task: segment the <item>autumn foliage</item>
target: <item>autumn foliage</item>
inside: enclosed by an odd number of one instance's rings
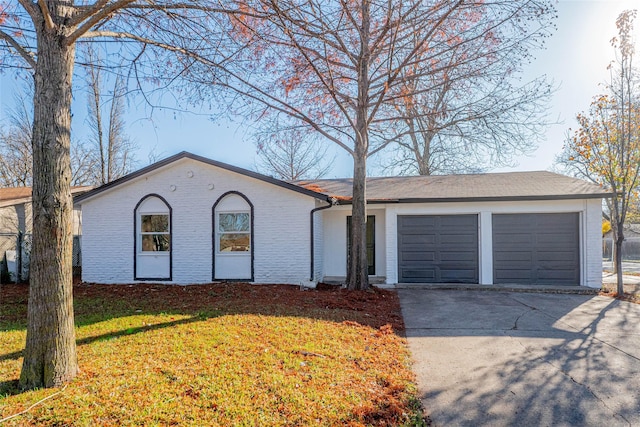
[[[611,78],[607,85],[608,93],[594,97],[588,112],[578,114],[576,118],[579,128],[571,134],[566,144],[561,160],[574,174],[600,184],[611,192],[611,197],[606,201],[614,237],[614,265],[617,275],[617,289],[619,294],[623,294],[622,259],[621,249],[624,238],[624,227],[630,207],[637,201],[640,173],[640,77],[633,61],[635,50],[633,42],[633,22],[636,16],[636,11],[624,11],[617,19],[618,36],[610,41],[616,52],[616,60],[610,64]]]
[[[569,142],[572,153],[569,158],[570,161],[580,161],[584,166],[586,171],[604,186],[610,188],[625,189],[635,184],[640,158],[640,104],[630,104],[630,110],[625,112],[625,117],[621,117],[622,112],[618,100],[610,95],[601,95],[594,99],[588,113],[579,113],[576,118],[580,127],[574,133]],[[627,122],[624,129],[619,125],[623,122]]]

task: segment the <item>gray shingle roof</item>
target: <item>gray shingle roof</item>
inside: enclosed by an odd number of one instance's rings
[[[463,175],[431,176],[375,177],[367,178],[367,198],[369,202],[436,202],[461,201],[526,200],[580,199],[610,197],[610,193],[599,186],[584,181],[553,173],[541,171],[542,172],[521,172]],[[114,181],[75,197],[74,202],[80,202],[184,158],[195,160],[323,200],[335,197],[342,203],[350,203],[352,188],[352,179],[328,179],[287,182],[237,167],[186,152],[181,152]]]
[[[429,176],[375,177],[367,178],[367,200],[371,202],[434,202],[457,201],[531,200],[577,199],[610,197],[610,193],[599,186],[585,181],[546,171],[530,172],[489,173],[485,174]],[[321,179],[310,181],[295,181],[294,184],[347,201],[352,197],[352,179]]]

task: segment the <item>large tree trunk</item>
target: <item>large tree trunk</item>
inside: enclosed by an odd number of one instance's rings
[[[366,155],[361,150],[356,150],[354,157],[354,174],[353,183],[352,214],[351,228],[348,233],[351,233],[351,251],[347,271],[347,288],[351,290],[362,289],[366,289],[369,287],[368,276],[368,265],[366,247]]]
[[[78,371],[76,353],[72,294],[72,200],[70,191],[71,171],[70,167],[71,91],[75,46],[64,46],[62,37],[44,28],[44,24],[38,30],[38,52],[35,76],[33,143],[33,242],[31,255],[27,337],[20,382],[21,388],[51,387],[60,385],[74,378]]]
[[[351,249],[347,271],[347,288],[351,290],[362,289],[368,289],[369,285],[368,278],[368,267],[366,245],[366,162],[368,150],[368,131],[369,75],[370,50],[368,45],[370,33],[370,16],[369,12],[370,6],[368,0],[363,0],[361,4],[362,20],[362,25],[360,29],[360,37],[361,49],[358,60],[358,94],[356,112],[355,142],[353,155],[354,169],[352,196],[352,208],[351,237]]]

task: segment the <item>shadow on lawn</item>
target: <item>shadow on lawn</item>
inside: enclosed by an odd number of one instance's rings
[[[322,286],[316,290],[300,290],[297,286],[285,285],[252,285],[240,283],[221,283],[217,284],[184,286],[143,284],[129,285],[90,285],[82,284],[74,286],[74,309],[76,326],[80,327],[117,318],[139,315],[156,315],[160,314],[191,315],[189,318],[117,331],[81,339],[76,342],[79,346],[95,342],[203,320],[222,315],[251,314],[274,316],[306,317],[338,322],[352,321],[376,328],[390,323],[396,332],[403,333],[404,326],[396,293],[382,290],[368,291],[345,291],[337,287]],[[22,285],[3,285],[2,292],[3,305],[12,308],[0,312],[0,332],[26,329],[27,286]],[[22,356],[22,350],[0,355],[0,361],[15,360]]]
[[[76,340],[76,344],[80,346],[94,343],[95,342],[107,340],[125,336],[134,335],[140,333],[162,329],[170,327],[202,321],[214,316],[211,316],[199,314],[189,318],[138,327],[133,327],[121,330],[84,338]],[[17,359],[22,356],[22,351],[18,351],[0,355],[0,361],[15,359]]]
[[[121,330],[88,337],[76,340],[77,346],[89,345],[96,342],[108,340],[166,328],[202,321],[214,316],[199,314],[192,317],[149,325],[138,327],[133,327]],[[23,392],[19,389],[18,380],[11,380],[9,381],[0,382],[0,396],[7,395],[15,395]],[[22,350],[4,354],[0,354],[0,362],[8,360],[16,360],[22,357]]]

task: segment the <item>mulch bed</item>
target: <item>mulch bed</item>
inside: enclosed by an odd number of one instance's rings
[[[638,304],[640,304],[640,284],[624,284],[623,288],[624,292],[621,296],[617,292],[617,284],[608,283],[603,285],[600,295],[612,297],[620,300],[627,301]]]
[[[396,333],[404,333],[404,326],[398,297],[396,292],[374,288],[366,291],[349,291],[338,286],[319,284],[317,288],[301,290],[298,286],[286,285],[252,285],[244,283],[218,283],[186,286],[157,284],[109,285],[78,283],[74,285],[74,298],[102,299],[107,304],[111,301],[125,301],[133,308],[194,312],[205,309],[213,309],[224,312],[230,309],[237,312],[272,314],[274,310],[285,315],[290,314],[295,315],[302,309],[317,309],[320,315],[326,314],[330,317],[335,315],[336,320],[349,320],[377,328],[387,324],[391,325]],[[21,284],[0,285],[0,301],[4,304],[17,304],[25,307],[24,313],[16,314],[15,310],[10,313],[11,317],[26,315],[28,285]],[[2,317],[6,320],[21,320]]]

